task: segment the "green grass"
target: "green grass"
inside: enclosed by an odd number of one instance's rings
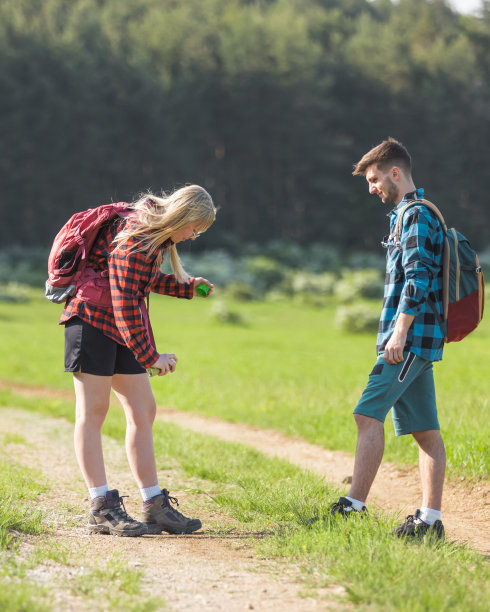
[[[397,516],[380,515],[350,522],[335,520],[320,521],[312,527],[307,525],[310,518],[323,514],[339,492],[316,475],[305,472],[283,460],[266,458],[260,453],[241,444],[226,443],[216,438],[187,431],[169,424],[155,423],[155,451],[159,462],[166,461],[168,456],[178,459],[181,466],[188,474],[208,481],[208,495],[249,534],[263,556],[282,556],[297,561],[307,569],[306,580],[314,587],[327,586],[336,580],[347,586],[347,597],[350,602],[362,605],[361,609],[404,611],[451,610],[483,611],[490,596],[489,566],[480,555],[464,547],[447,542],[439,544],[427,539],[417,544],[404,542],[393,537],[392,533]],[[115,411],[109,420],[107,432],[122,442],[124,438],[124,418]]]
[[[69,588],[72,595],[85,603],[84,607],[96,609],[127,610],[131,612],[150,612],[163,609],[164,605],[160,597],[148,596],[142,592],[143,572],[127,566],[127,561],[116,554],[102,560],[92,558],[89,552],[81,547],[79,541],[74,540],[64,543],[50,535],[49,514],[37,507],[39,494],[48,490],[41,472],[20,465],[3,455],[8,455],[7,444],[25,444],[26,440],[21,434],[7,433],[0,437],[0,521],[0,610],[7,612],[20,612],[24,610],[43,612],[53,610],[53,595],[59,587],[57,579],[44,586],[28,576],[29,572],[46,563],[70,567],[70,580],[63,583],[63,589]],[[56,407],[53,402],[47,402],[40,411],[58,416],[61,411],[69,413],[69,402]],[[27,553],[17,554],[21,549],[23,534],[39,536]],[[36,410],[40,406],[35,398],[26,398],[30,408]],[[74,508],[66,507],[65,511],[68,517]]]
[[[46,528],[43,522],[44,513],[37,509],[33,501],[42,491],[46,490],[46,486],[41,483],[41,476],[39,472],[25,468],[9,460],[0,458],[0,550],[4,550],[12,544],[13,540],[12,531],[38,535],[44,532]]]
[[[278,459],[268,459],[253,449],[184,430],[169,424],[155,423],[155,447],[159,467],[179,464],[188,476],[199,478],[203,494],[194,493],[202,505],[216,504],[223,514],[232,517],[241,532],[247,533],[261,555],[283,557],[304,567],[304,581],[313,588],[339,583],[346,587],[345,599],[361,610],[465,610],[479,612],[490,598],[488,565],[479,554],[453,543],[407,543],[391,537],[396,516],[372,516],[361,522],[322,521],[308,528],[307,519],[322,514],[338,492],[320,478]],[[334,310],[301,307],[290,304],[231,304],[247,323],[243,326],[228,326],[209,321],[210,301],[180,301],[156,297],[151,304],[151,315],[160,351],[176,352],[180,360],[177,374],[152,381],[158,404],[285,431],[330,448],[354,451],[355,431],[351,413],[367,379],[374,357],[374,336],[343,334],[333,327]],[[440,418],[448,454],[450,475],[483,479],[487,473],[489,426],[486,416],[489,395],[486,361],[490,325],[485,320],[478,332],[461,343],[446,347],[444,362],[435,366]],[[5,349],[0,360],[1,377],[23,384],[48,386],[54,389],[72,389],[71,377],[62,372],[63,331],[55,326],[60,309],[35,299],[30,304],[0,305],[0,325]],[[52,399],[21,397],[7,390],[0,391],[0,402],[74,420],[74,403]],[[415,447],[408,438],[394,439],[388,418],[386,458],[406,463],[416,462]],[[123,442],[125,423],[121,410],[111,410],[103,432]],[[92,572],[83,587],[91,597]]]
[[[374,360],[375,337],[371,334],[350,335],[337,330],[333,323],[335,312],[333,307],[320,309],[289,303],[229,303],[229,308],[240,313],[247,325],[224,325],[210,320],[213,299],[188,301],[152,295],[150,310],[158,347],[161,352],[175,352],[179,358],[178,370],[174,375],[154,379],[152,383],[158,404],[239,422],[277,429],[291,435],[297,435],[327,448],[354,452],[356,433],[351,413],[363,389]],[[447,345],[444,360],[435,367],[440,422],[447,449],[448,475],[480,479],[487,478],[490,452],[490,422],[486,417],[490,392],[487,355],[490,332],[490,321],[487,317],[476,332],[462,342]],[[63,372],[63,329],[56,326],[61,309],[39,296],[24,304],[0,304],[0,331],[4,340],[0,366],[2,378],[32,386],[43,385],[56,389],[72,389],[71,377]],[[409,464],[415,464],[417,449],[410,436],[394,438],[390,416],[386,428],[386,459]]]
[[[47,601],[47,593],[46,589],[38,585],[15,582],[10,579],[6,580],[0,576],[0,609],[3,612],[22,612],[26,611],[33,612],[52,612],[53,608]]]
[[[99,609],[116,610],[127,610],[133,612],[151,612],[164,609],[163,600],[159,597],[142,597],[141,583],[144,576],[144,572],[127,566],[127,560],[114,553],[109,560],[99,562],[71,580],[68,587],[73,594],[85,598],[90,598],[95,603],[104,600],[104,605],[99,607]]]
[[[44,612],[50,609],[43,599],[44,595],[44,589],[24,582],[16,581],[16,577],[22,578],[25,570],[24,565],[20,562],[20,567],[16,567],[6,551],[18,546],[20,534],[27,534],[38,535],[46,533],[47,527],[44,521],[45,513],[36,508],[35,499],[42,492],[46,490],[46,486],[41,482],[41,475],[39,471],[26,468],[17,464],[11,460],[1,457],[0,462],[0,610],[7,612],[18,612],[22,610],[31,610],[35,612]],[[6,444],[13,442],[20,443],[21,436],[14,434],[6,434],[1,441],[2,450]]]
[[[155,450],[159,467],[177,463],[188,476],[199,479],[190,506],[194,514],[195,506],[219,508],[222,514],[233,518],[236,532],[247,535],[260,556],[284,558],[304,568],[303,579],[308,587],[315,589],[341,583],[347,590],[339,603],[351,602],[360,610],[406,611],[447,610],[484,611],[490,596],[490,573],[488,564],[481,555],[463,546],[448,542],[436,542],[426,539],[421,542],[406,542],[393,537],[393,528],[398,516],[381,514],[350,521],[326,519],[308,526],[308,520],[315,516],[321,516],[339,492],[315,474],[307,473],[283,460],[267,458],[260,453],[241,444],[227,443],[216,438],[184,430],[174,425],[158,422],[155,426]],[[124,444],[125,420],[121,411],[112,410],[103,429],[109,435]],[[75,582],[72,586],[74,592],[94,596],[99,575],[107,575],[109,568],[102,567],[89,571],[81,587]],[[133,590],[132,579],[126,580],[121,568],[116,563],[113,569],[115,581],[123,586],[121,597]],[[40,406],[32,398],[31,410],[36,410]],[[49,413],[49,406],[45,404],[41,409]],[[66,407],[67,416],[73,416]]]

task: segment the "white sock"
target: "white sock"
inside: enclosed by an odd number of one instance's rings
[[[364,502],[358,500],[350,497],[346,496],[346,499],[350,501],[352,505],[353,510],[357,511],[361,511],[364,507],[365,506]]]
[[[161,489],[159,485],[157,483],[157,485],[145,488],[140,489],[143,501],[146,501],[156,496],[161,494]]]
[[[101,486],[90,488],[89,487],[89,492],[91,500],[97,497],[104,497],[106,493],[109,489],[107,484]]]
[[[436,520],[441,520],[441,510],[436,510],[422,506],[420,509],[421,513],[419,518],[431,526]]]

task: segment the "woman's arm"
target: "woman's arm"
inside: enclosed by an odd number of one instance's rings
[[[179,298],[190,299],[194,296],[194,278],[190,279],[189,283],[179,283],[176,279],[174,274],[166,274],[162,272],[159,272],[152,284],[151,288],[152,292]]]

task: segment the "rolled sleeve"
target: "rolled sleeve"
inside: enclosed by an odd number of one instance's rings
[[[152,284],[152,292],[179,298],[188,299],[192,299],[194,296],[194,280],[192,277],[188,283],[178,283],[174,274],[167,274],[160,272]]]

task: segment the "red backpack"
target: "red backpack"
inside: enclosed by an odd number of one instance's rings
[[[454,228],[447,228],[444,218],[439,210],[433,203],[421,198],[408,202],[399,213],[394,235],[396,244],[400,245],[401,228],[403,215],[407,208],[419,204],[423,204],[432,210],[438,217],[443,229],[444,235],[443,264],[443,317],[441,318],[433,302],[429,300],[430,305],[443,330],[446,342],[460,341],[476,328],[482,319],[484,307],[484,284],[483,273],[476,252],[471,246],[467,238]]]
[[[45,293],[46,298],[55,303],[64,303],[68,297],[75,295],[81,283],[91,249],[103,224],[113,219],[117,216],[127,216],[132,209],[130,204],[121,202],[103,205],[74,214],[65,224],[55,237],[48,260],[48,276]]]

